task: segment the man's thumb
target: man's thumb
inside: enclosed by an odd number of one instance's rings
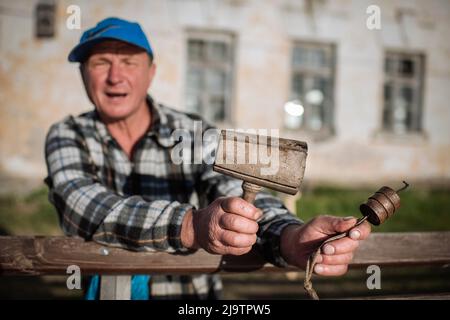
[[[354,217],[350,216],[348,217],[340,218],[336,218],[334,225],[335,231],[339,233],[345,232],[352,228],[356,223],[357,221],[358,220]]]
[[[348,217],[342,218],[344,217],[326,216],[322,216],[320,220],[316,222],[319,222],[318,226],[321,230],[323,232],[330,235],[337,233],[341,233],[347,231],[356,224],[357,219],[354,217]]]

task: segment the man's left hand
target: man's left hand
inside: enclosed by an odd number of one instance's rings
[[[343,218],[323,215],[315,218],[301,226],[294,225],[286,227],[283,231],[281,237],[281,252],[284,259],[290,264],[305,269],[307,260],[314,251],[327,239],[337,234],[350,230],[347,236],[337,240],[332,241],[324,245],[317,260],[314,270],[316,274],[327,276],[337,276],[345,274],[352,259],[354,252],[359,245],[359,241],[367,238],[371,230],[370,224],[366,221],[358,226],[353,228],[356,223],[357,219],[353,217]]]

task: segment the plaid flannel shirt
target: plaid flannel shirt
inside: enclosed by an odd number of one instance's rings
[[[137,143],[131,161],[109,132],[95,110],[76,117],[68,117],[52,126],[47,136],[45,149],[48,174],[46,181],[50,189],[49,198],[57,210],[62,228],[66,235],[78,236],[104,244],[139,251],[190,252],[181,243],[180,234],[183,217],[189,209],[203,207],[220,196],[238,196],[242,194],[241,181],[214,172],[211,165],[183,163],[177,166],[171,159],[171,151],[177,143],[171,133],[177,129],[187,129],[193,134],[194,121],[202,120],[197,116],[177,111],[156,103],[149,96],[147,100],[152,116],[152,124],[146,135]],[[290,224],[301,224],[301,221],[288,212],[279,199],[267,193],[259,193],[254,204],[264,212],[260,220],[256,246],[267,261],[279,266],[287,266],[280,253],[280,234],[283,228]],[[150,291],[151,299],[219,298],[222,287],[220,279],[217,275],[155,275],[150,278]],[[210,128],[203,120],[203,130]]]

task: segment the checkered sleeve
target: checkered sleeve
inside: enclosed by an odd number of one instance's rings
[[[279,267],[284,267],[288,265],[281,255],[280,246],[280,239],[282,230],[287,226],[292,224],[301,225],[303,222],[287,210],[280,199],[266,192],[259,192],[256,198],[254,205],[262,210],[263,215],[258,222],[259,226],[256,247],[267,261]],[[205,159],[201,172],[201,194],[206,195],[208,203],[219,197],[227,197],[231,196],[242,197],[242,181],[217,173],[212,170],[212,165],[208,165],[208,159]],[[206,150],[212,149],[211,145],[206,145],[202,147]],[[212,154],[208,152],[204,154]]]
[[[46,181],[50,188],[49,198],[58,211],[61,226],[65,234],[80,236],[85,239],[133,250],[144,251],[164,251],[168,252],[187,251],[182,246],[180,236],[183,217],[192,206],[188,204],[184,204],[162,200],[147,202],[141,196],[122,197],[106,188],[99,180],[90,162],[90,155],[83,142],[83,138],[67,122],[61,122],[52,126],[47,135],[45,149],[48,174]]]

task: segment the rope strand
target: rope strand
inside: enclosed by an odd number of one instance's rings
[[[309,258],[306,265],[304,285],[304,288],[311,299],[315,300],[319,300],[318,294],[313,288],[311,279],[313,274],[314,268],[317,263],[317,258],[320,253],[322,248],[325,244],[330,242],[344,237],[348,235],[348,231],[340,233],[324,241],[319,247]],[[365,216],[357,220],[356,224],[351,228],[353,228],[363,223],[369,216]]]

